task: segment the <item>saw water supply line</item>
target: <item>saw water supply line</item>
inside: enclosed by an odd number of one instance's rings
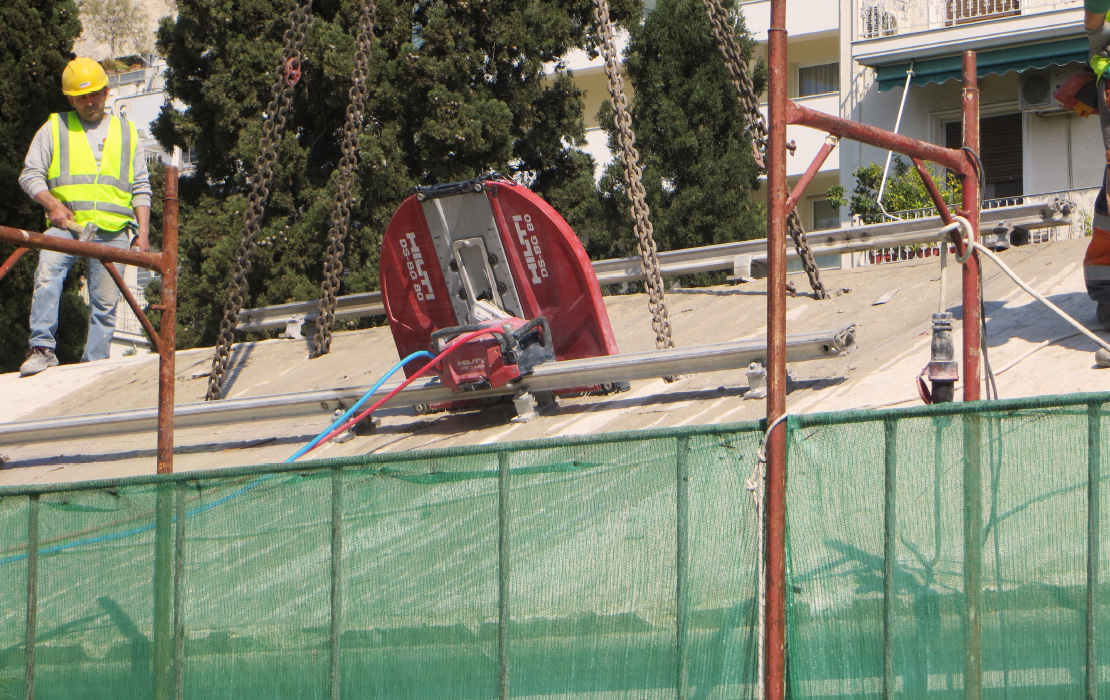
[[[422,351],[410,355],[396,365],[349,410],[312,441],[288,459],[285,463],[290,463],[319,446],[326,443],[366,418],[417,379],[424,375],[463,345],[473,339],[486,335],[495,335],[502,332],[497,328],[486,328],[467,333],[456,338],[437,355],[433,357],[430,352]],[[411,360],[423,356],[433,358],[400,384],[368,408],[353,418],[348,418],[362,404],[394,373]]]
[[[436,357],[427,351],[419,351],[411,354],[398,362],[389,370],[348,410],[315,438],[282,463],[290,463],[359,421],[455,350],[458,346],[475,337],[489,333],[497,333],[497,329],[484,329],[460,337]],[[86,538],[70,542],[61,542],[38,550],[39,555],[56,553],[80,547],[114,541],[154,531],[155,525],[150,523],[120,531]],[[394,374],[409,363],[422,357],[433,358],[413,376],[353,420],[346,421],[357,410]],[[235,490],[211,502],[187,511],[184,517],[191,517],[216,508],[254,489],[268,481],[278,478],[279,474],[267,474],[253,478]],[[0,566],[24,560],[28,557],[26,552],[0,557]]]
[[[421,357],[434,358],[429,351],[418,351],[409,355],[397,363],[366,391],[362,397],[328,427],[307,444],[284,461],[284,463],[291,463],[316,447],[333,429],[342,424],[353,414],[363,406],[376,391],[398,371],[412,361]]]

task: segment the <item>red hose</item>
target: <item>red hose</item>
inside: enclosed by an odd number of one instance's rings
[[[457,338],[435,357],[423,366],[414,374],[366,409],[329,433],[316,445],[312,449],[321,446],[359,422],[388,401],[414,381],[454,352],[461,345],[477,337],[502,332],[498,328],[490,328],[470,332]]]

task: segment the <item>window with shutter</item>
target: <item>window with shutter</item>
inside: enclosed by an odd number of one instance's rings
[[[839,91],[839,63],[830,63],[818,65],[799,67],[798,72],[798,97],[803,97],[822,94],[835,93]]]
[[[984,199],[1018,197],[1023,194],[1023,137],[1021,112],[980,118],[980,155],[985,173],[985,187],[982,195]],[[951,148],[960,148],[962,141],[962,124],[959,120],[944,124],[945,146]]]

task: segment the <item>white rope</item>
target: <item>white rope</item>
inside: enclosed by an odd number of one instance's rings
[[[760,465],[767,462],[765,449],[766,444],[770,437],[771,432],[783,421],[789,416],[785,413],[775,419],[768,427],[765,432],[764,438],[761,445],[757,451],[757,455]],[[749,490],[751,490],[751,485],[749,481]]]
[[[1013,279],[1016,284],[1082,333],[1101,347],[1110,351],[1110,345],[1092,332],[1054,304],[1029,286],[1014,273],[990,250],[978,243],[970,244],[977,250],[984,254],[999,266],[1001,270]]]
[[[971,227],[969,222],[962,217],[957,216],[954,223],[944,227],[941,231],[942,235],[958,228],[962,229],[964,234],[965,254],[961,256],[957,256],[957,260],[962,264],[968,260],[972,250],[976,250],[983,254],[990,259],[1023,290],[1055,313],[1101,347],[1110,352],[1110,345],[1031,287],[1012,271],[994,252],[977,242],[971,240]]]
[[[946,300],[947,290],[947,260],[948,242],[942,239],[940,245],[940,283],[939,304],[938,313],[945,313],[947,308]]]
[[[970,257],[972,248],[967,242],[971,240],[973,245],[979,245],[972,240],[973,234],[973,230],[970,223],[966,218],[959,216],[953,216],[954,221],[940,230],[939,234],[942,238],[949,233],[958,229],[962,230],[962,239],[965,243],[965,251],[961,257],[958,253],[955,260],[961,264],[965,264]],[[947,245],[947,242],[942,240],[943,245]]]
[[[757,679],[757,698],[765,698],[764,667],[766,624],[766,558],[764,554],[764,533],[765,529],[763,501],[765,492],[763,485],[763,461],[757,461],[755,468],[746,483],[747,489],[751,492],[754,504],[757,523],[757,540],[756,544],[757,566],[757,596],[758,602],[757,619],[757,662],[758,666]]]

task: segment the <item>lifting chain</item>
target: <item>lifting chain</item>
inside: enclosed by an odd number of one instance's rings
[[[641,269],[645,277],[657,349],[674,348],[665,300],[662,278],[660,273],[649,208],[646,202],[638,151],[636,147],[627,100],[623,88],[623,80],[617,67],[617,59],[612,27],[610,20],[608,0],[593,0],[595,21],[597,26],[614,114],[614,121],[618,133],[634,224],[641,261]]]
[[[723,57],[732,82],[737,91],[739,101],[745,114],[753,141],[756,162],[762,169],[766,169],[764,158],[766,153],[768,131],[749,72],[733,33],[730,19],[720,0],[703,0],[717,45]],[[821,299],[828,298],[828,294],[819,278],[819,271],[808,244],[804,230],[795,208],[787,217],[787,229],[793,241],[816,298]]]
[[[367,91],[367,75],[375,22],[375,8],[373,0],[362,0],[355,64],[352,74],[352,84],[348,94],[349,101],[346,113],[346,121],[341,149],[342,153],[330,217],[329,242],[324,267],[324,275],[312,355],[314,359],[330,352],[331,332],[334,325],[347,231],[353,199],[351,192],[358,163],[358,142],[362,131],[364,110]]]
[[[819,277],[819,270],[811,252],[803,225],[795,207],[787,216],[786,225],[787,230],[793,241],[795,248],[799,254],[803,269],[808,277],[811,287],[817,299],[828,299],[829,295]]]
[[[311,0],[300,0],[289,15],[289,28],[284,32],[282,55],[271,90],[271,100],[266,109],[259,155],[256,159],[244,222],[220,328],[219,340],[212,363],[206,400],[217,400],[221,398],[223,381],[228,363],[235,330],[248,288],[247,281],[273,177],[273,168],[284,131],[287,113],[292,102],[294,88],[300,76],[300,66],[307,25],[311,17]]]

